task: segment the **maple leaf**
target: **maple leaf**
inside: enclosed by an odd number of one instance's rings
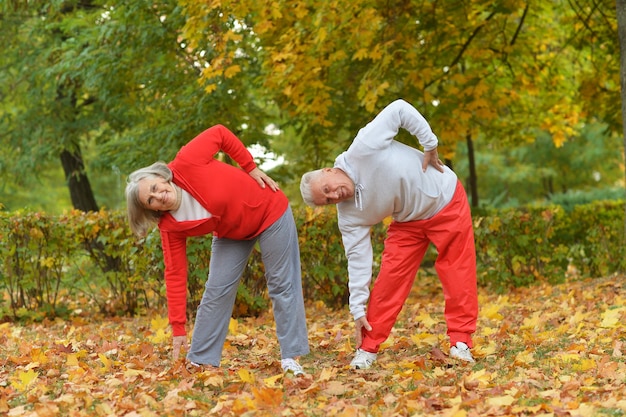
[[[347,387],[343,382],[337,381],[330,381],[326,384],[326,388],[322,391],[328,395],[335,396],[339,396],[345,394],[348,389],[348,385]]]
[[[61,414],[58,405],[52,402],[47,402],[45,403],[37,403],[34,407],[37,417],[55,417]]]
[[[38,364],[43,365],[47,364],[49,362],[49,358],[48,357],[42,349],[38,348],[37,349],[33,349],[33,350],[31,354],[31,361]]]
[[[613,349],[612,356],[617,357],[621,357],[623,354],[621,350],[624,343],[618,340],[615,340],[613,343]]]
[[[235,76],[237,73],[241,72],[241,67],[238,65],[233,65],[229,67],[224,71],[224,76],[227,78],[231,78]]]
[[[448,357],[437,347],[433,347],[430,353],[432,358],[435,362],[447,362]]]
[[[237,372],[242,382],[253,383],[255,382],[255,377],[253,373],[246,369],[241,369]]]
[[[324,368],[320,373],[319,377],[319,381],[321,382],[328,381],[332,378],[336,376],[337,372],[337,368]]]
[[[481,369],[481,370],[474,372],[467,376],[466,381],[477,381],[481,387],[485,387],[491,383],[493,376],[484,369]]]
[[[150,341],[156,344],[169,343],[171,338],[171,334],[163,329],[158,329],[155,334],[149,337]]]
[[[617,308],[614,308],[607,310],[602,313],[602,318],[601,327],[606,328],[614,328],[622,325],[621,317],[626,310],[626,307],[621,307]]]
[[[16,390],[20,391],[24,391],[32,385],[38,377],[38,373],[33,370],[34,369],[30,369],[26,371],[18,371],[11,382],[11,386],[13,386]]]
[[[488,343],[489,344],[481,344],[473,348],[473,352],[475,352],[475,356],[480,357],[486,357],[486,356],[495,354],[497,351],[497,346],[496,342],[492,339],[490,339]]]
[[[509,406],[515,402],[516,400],[513,396],[509,395],[503,395],[505,396],[500,396],[489,398],[487,399],[487,403],[491,406],[501,407],[504,406]]]
[[[283,374],[278,374],[271,377],[265,378],[263,380],[264,384],[269,387],[273,387],[272,388],[276,386],[276,382],[282,379],[283,378]]]
[[[98,356],[101,361],[103,365],[102,369],[101,367],[101,372],[103,372],[104,373],[109,371],[113,362],[105,355],[101,353],[99,353]]]
[[[169,320],[167,316],[156,316],[156,317],[150,319],[150,326],[151,330],[156,331],[160,330],[161,329],[168,329],[169,327]]]
[[[417,316],[414,317],[413,321],[419,323],[428,328],[432,327],[436,324],[441,320],[433,319],[431,315],[425,312],[423,312]]]
[[[229,322],[229,327],[228,325],[229,333],[231,334],[235,334],[238,332],[238,328],[239,324],[236,319],[231,318]]]
[[[482,306],[481,305],[480,314],[490,319],[497,320],[501,320],[504,318],[501,313],[500,315],[499,309],[500,311],[500,305],[496,304],[487,304],[489,305]]]
[[[66,345],[59,343],[56,345],[56,349],[61,353],[72,353],[75,351],[71,342],[70,342]]]
[[[252,390],[254,401],[257,407],[264,408],[268,408],[273,409],[277,407],[281,404],[283,399],[283,395],[282,390],[268,387],[259,388],[253,387]]]
[[[528,289],[512,289],[505,298],[479,288],[483,305],[489,308],[480,315],[473,350],[478,363],[468,368],[450,360],[441,343],[446,338],[443,319],[433,324],[434,332],[416,332],[410,307],[371,369],[357,372],[347,368],[352,356],[352,320],[345,320],[345,312],[328,310],[322,303],[308,302],[309,334],[310,345],[319,347],[321,341],[332,340],[327,349],[314,349],[299,360],[312,374],[293,379],[276,372],[280,348],[276,339],[272,313],[232,321],[225,346],[223,366],[192,375],[184,372],[184,361],[171,362],[166,350],[141,337],[148,324],[153,333],[169,327],[164,319],[137,318],[86,321],[76,327],[73,335],[68,335],[67,323],[61,320],[41,326],[0,326],[0,338],[8,348],[1,358],[16,369],[7,375],[11,366],[5,367],[4,392],[0,384],[0,414],[47,416],[71,414],[73,410],[90,410],[93,414],[134,416],[173,415],[318,415],[339,416],[366,415],[439,415],[451,416],[510,415],[617,415],[626,408],[622,387],[626,371],[620,327],[613,327],[615,318],[624,318],[624,313],[614,313],[621,308],[626,286],[609,279],[611,291],[590,281],[570,282],[561,286],[542,285]],[[410,305],[420,306],[415,311],[429,311],[423,317],[435,320],[441,316],[434,312],[433,294],[440,292],[436,278],[412,289]],[[59,381],[64,389],[59,394],[49,381]],[[497,327],[491,327],[500,313],[504,317]]]
[[[71,353],[66,356],[66,362],[68,366],[79,366],[78,355],[75,353]]]
[[[418,333],[416,334],[411,334],[410,339],[419,347],[430,347],[436,345],[438,342],[438,336],[428,333]]]
[[[597,364],[595,360],[591,359],[582,359],[579,364],[574,364],[573,369],[578,371],[585,372],[589,370],[595,369],[597,368]]]
[[[515,356],[514,363],[517,365],[527,365],[532,363],[535,361],[534,354],[532,351],[526,350],[527,351],[520,352]]]

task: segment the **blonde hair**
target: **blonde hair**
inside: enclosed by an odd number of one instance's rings
[[[322,173],[323,169],[319,169],[317,170],[311,171],[304,174],[301,179],[300,186],[300,191],[303,199],[306,204],[311,207],[315,207],[318,206],[314,201],[312,190],[311,183],[312,182],[319,178]]]
[[[171,171],[165,163],[159,161],[147,167],[142,168],[135,171],[128,176],[125,193],[127,202],[127,214],[130,227],[133,233],[139,237],[144,237],[151,228],[158,224],[161,216],[161,212],[150,210],[145,208],[139,198],[139,182],[144,179],[149,178],[163,178],[169,182],[172,180],[173,176]]]

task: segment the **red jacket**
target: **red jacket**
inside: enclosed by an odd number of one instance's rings
[[[287,210],[288,200],[281,190],[273,192],[268,186],[261,188],[255,180],[247,174],[256,167],[252,156],[239,139],[224,126],[216,125],[204,131],[180,149],[174,160],[168,165],[173,173],[173,182],[188,192],[207,210],[212,214],[211,218],[203,220],[178,222],[167,212],[163,214],[158,225],[161,235],[165,269],[165,277],[169,319],[174,336],[186,334],[187,267],[186,241],[187,237],[213,233],[220,237],[241,240],[247,240],[256,237],[276,221]],[[221,149],[238,163],[241,169],[217,160],[215,156]]]

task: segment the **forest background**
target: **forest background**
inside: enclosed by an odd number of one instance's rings
[[[127,173],[158,160],[170,161],[181,146],[205,128],[221,122],[232,130],[262,158],[280,162],[262,166],[281,183],[294,205],[302,202],[296,187],[302,172],[329,164],[380,109],[396,98],[405,98],[423,113],[440,139],[440,152],[466,185],[473,206],[512,206],[567,197],[582,200],[623,196],[624,173],[620,88],[620,60],[616,2],[609,0],[548,1],[538,3],[516,0],[486,1],[388,1],[384,2],[240,1],[2,1],[0,35],[3,46],[0,74],[0,202],[6,211],[27,208],[58,214],[73,207],[83,210],[124,208],[123,190]]]
[[[70,211],[123,210],[126,174],[156,160],[170,160],[184,143],[209,126],[220,122],[230,128],[253,150],[263,168],[278,181],[295,206],[302,204],[297,185],[302,172],[329,164],[380,109],[396,98],[405,98],[423,113],[440,139],[440,153],[465,183],[474,212],[552,203],[570,205],[624,197],[624,105],[626,29],[626,0],[518,1],[391,0],[387,1],[199,1],[1,0],[0,35],[3,45],[0,74],[0,204],[5,212],[62,214]],[[243,415],[624,415],[626,410],[623,318],[626,314],[624,279],[619,275],[509,291],[504,295],[482,291],[475,367],[452,366],[447,359],[441,294],[431,270],[426,268],[374,371],[355,375],[344,367],[352,353],[350,321],[342,313],[308,299],[307,309],[313,353],[302,361],[310,375],[294,381],[280,376],[270,314],[231,322],[223,369],[191,376],[181,364],[168,362],[169,342],[165,317],[118,318],[88,317],[78,307],[68,320],[44,321],[27,326],[0,324],[0,411],[13,415]],[[414,139],[402,134],[399,139],[414,144]]]

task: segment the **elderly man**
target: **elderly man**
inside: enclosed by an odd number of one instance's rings
[[[337,204],[338,220],[348,264],[350,311],[355,321],[357,352],[350,366],[355,369],[368,369],[375,361],[381,344],[387,339],[409,294],[424,255],[431,241],[438,251],[435,267],[442,285],[445,298],[445,315],[451,347],[450,357],[473,363],[471,334],[475,331],[478,311],[476,273],[476,258],[471,214],[464,188],[453,171],[443,164],[437,153],[438,140],[425,119],[413,106],[403,100],[396,100],[383,109],[373,120],[360,130],[350,147],[336,158],[334,166],[308,172],[302,176],[301,191],[304,201],[311,206]],[[393,219],[385,240],[380,271],[370,294],[373,254],[369,229],[390,215]],[[401,127],[417,138],[424,152],[394,140]]]

